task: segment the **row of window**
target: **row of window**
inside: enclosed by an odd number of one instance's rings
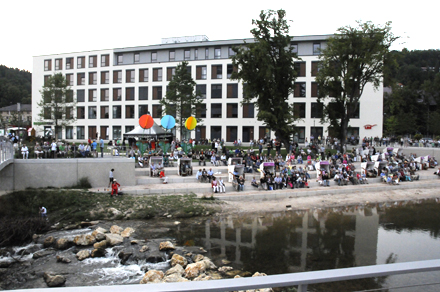
[[[76,85],[86,85],[86,75],[88,75],[88,85],[104,84],[110,84],[110,71],[100,71],[102,72],[77,73],[76,81]],[[211,65],[211,79],[223,79],[224,74],[223,65]],[[207,65],[196,66],[196,80],[208,80]],[[163,68],[152,68],[152,82],[159,82],[163,81]],[[127,69],[125,72],[125,83],[136,83],[136,78],[135,69]],[[295,67],[299,77],[306,77],[306,62],[296,62]],[[123,70],[114,70],[112,73],[113,78],[111,83],[118,84],[123,82]],[[143,69],[138,69],[138,74],[139,82],[149,82],[149,69]],[[171,81],[175,73],[176,67],[170,67],[166,68],[166,81]],[[226,64],[226,75],[227,79],[231,78],[232,73],[237,71],[237,68],[231,64]],[[312,65],[311,75],[315,77],[319,69],[319,63],[314,61],[313,60]],[[66,74],[67,85],[74,86],[74,73]],[[44,83],[47,84],[47,81],[50,75],[45,75]],[[188,66],[188,70],[191,74],[191,66]]]
[[[112,110],[112,119],[123,119],[122,112],[124,107],[120,105],[111,106],[90,106],[86,107],[82,106],[77,106],[77,119],[86,119],[86,109],[88,114],[87,119],[98,119],[98,109],[100,109],[100,119],[110,119],[110,107]],[[226,118],[238,118],[238,113],[239,103],[228,103],[226,106]],[[254,103],[242,104],[242,118],[254,118]],[[223,104],[211,104],[211,118],[222,118],[222,108]],[[135,119],[135,105],[125,105],[125,112],[124,119]],[[163,114],[161,104],[154,104],[152,107],[152,118],[161,118]],[[196,118],[207,118],[207,113],[206,104],[201,104],[199,108],[196,111]],[[138,105],[138,117],[150,113],[148,105]],[[51,113],[50,108],[47,108],[47,115],[45,107],[45,119],[51,119]],[[66,114],[66,118],[72,118],[72,109],[69,107]],[[176,116],[175,112],[165,113]]]
[[[110,101],[110,92],[112,92],[112,101],[119,101],[123,100],[123,88],[104,88],[100,89],[87,89],[88,95],[87,101],[94,102],[98,101],[98,93],[100,93],[100,101]],[[221,99],[223,96],[223,84],[210,84],[210,99]],[[296,82],[295,85],[294,96],[299,98],[307,96],[306,91],[306,82]],[[238,98],[238,84],[226,84],[226,98]],[[141,86],[137,88],[138,90],[138,95],[137,100],[149,100],[149,90],[148,86]],[[152,100],[160,100],[164,97],[162,86],[152,86]],[[207,84],[197,84],[195,89],[198,97],[203,99],[207,98]],[[136,100],[135,91],[135,87],[125,87],[125,101],[131,101]],[[86,102],[86,90],[80,89],[76,91],[77,102]],[[318,90],[317,83],[312,82],[311,87],[311,97],[318,97]],[[68,91],[69,97],[72,91]],[[166,90],[168,90],[168,86],[166,86]]]
[[[54,65],[54,70],[63,70],[64,67],[67,70],[74,69],[74,57],[68,57],[64,59],[60,58],[55,59]],[[88,68],[96,68],[98,63],[98,55],[88,56]],[[101,67],[106,67],[110,66],[110,58],[109,54],[105,54],[100,56],[101,60]],[[86,68],[86,56],[82,56],[77,58],[77,69],[81,69]],[[52,71],[52,60],[47,58],[44,62],[44,71]],[[66,62],[63,64],[63,60]]]

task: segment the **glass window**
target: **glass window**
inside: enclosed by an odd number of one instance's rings
[[[72,58],[66,58],[66,69],[73,69],[73,65],[74,59]]]
[[[207,66],[196,66],[196,79],[199,80],[206,80],[207,78]]]
[[[173,76],[175,75],[175,72],[176,68],[174,67],[170,67],[168,68],[167,69],[167,81],[171,81]]]
[[[315,55],[319,55],[321,52],[321,44],[319,43],[314,43],[313,46],[313,54]]]
[[[226,137],[226,142],[233,142],[237,140],[237,133],[238,131],[237,126],[227,126],[226,129],[227,130]]]
[[[77,67],[78,69],[85,68],[85,57],[78,57],[77,60]]]
[[[73,74],[66,74],[66,77],[67,85],[72,86],[74,85],[74,78]]]
[[[190,60],[190,50],[189,49],[185,49],[184,52],[184,60]]]
[[[122,97],[122,89],[120,88],[114,88],[113,91],[113,101],[121,101]]]
[[[77,107],[77,119],[85,119],[85,107]]]
[[[126,83],[134,83],[135,81],[135,70],[126,70]]]
[[[219,104],[213,103],[215,104],[211,104],[211,118],[221,118],[222,116],[222,104],[218,103]]]
[[[134,105],[126,105],[125,112],[125,118],[127,119],[131,119],[135,118],[134,107]]]
[[[297,118],[305,118],[306,116],[306,103],[294,103],[294,117]]]
[[[77,126],[76,133],[77,131],[76,135],[77,133],[77,139],[85,139],[85,127],[83,126]]]
[[[254,118],[254,103],[243,103],[243,118]]]
[[[205,59],[209,59],[209,48],[205,48]]]
[[[77,85],[85,85],[85,73],[78,73],[77,76]]]
[[[220,126],[211,126],[211,140],[215,140],[213,139],[219,140],[223,138],[222,135],[222,130],[221,132],[222,127]]]
[[[161,118],[162,116],[162,105],[158,104],[152,106],[153,112],[153,113],[152,117],[155,118]]]
[[[113,83],[122,83],[122,71],[120,70],[116,71],[113,71]]]
[[[195,49],[194,52],[194,59],[197,60],[198,60],[198,49]]]
[[[138,99],[141,100],[148,100],[148,87],[139,87],[139,91],[138,95],[139,95]]]
[[[85,102],[85,90],[77,90],[77,102]]]
[[[97,90],[95,89],[89,89],[88,94],[89,94],[88,99],[89,102],[96,102],[97,100]]]
[[[101,67],[105,67],[109,66],[109,55],[101,55]]]
[[[121,119],[121,106],[113,106],[113,119]]]
[[[113,140],[117,140],[122,138],[121,127],[122,126],[113,126]]]
[[[162,86],[154,86],[153,89],[153,100],[161,100],[162,98]]]
[[[153,81],[162,81],[162,68],[154,68],[153,71]]]
[[[322,103],[312,102],[311,105],[311,118],[319,118],[319,119],[323,117],[323,105]]]
[[[148,69],[139,69],[139,82],[148,82]]]
[[[139,63],[140,61],[140,54],[139,53],[135,53],[134,56],[134,63]]]
[[[227,84],[227,98],[238,98],[238,84]]]
[[[298,44],[294,43],[292,43],[290,49],[291,47],[291,52],[297,54],[298,54]]]
[[[228,49],[228,53],[229,57],[231,57],[235,55],[235,53],[232,47],[229,47]]]
[[[101,84],[109,84],[109,72],[107,71],[103,71],[105,72],[101,72]]]
[[[233,66],[232,64],[228,64],[227,67],[227,78],[230,79],[233,72],[237,72],[237,67]]]
[[[127,87],[126,90],[125,95],[126,93],[125,100],[135,100],[134,87]]]
[[[236,103],[228,103],[227,106],[227,118],[238,118],[238,104]]]
[[[222,84],[212,84],[211,87],[211,98],[213,99],[218,98],[222,98]]]
[[[211,78],[214,79],[222,79],[222,65],[212,65],[212,74]]]
[[[295,62],[294,64],[294,68],[296,72],[298,77],[305,77],[306,75],[306,63],[304,62]]]
[[[109,101],[109,89],[101,89],[101,99],[99,100],[104,101]]]
[[[294,97],[306,97],[306,83],[304,82],[295,82]]]
[[[200,84],[196,85],[196,94],[198,98],[206,99],[206,84]]]
[[[44,71],[50,71],[51,69],[51,60],[44,60]]]
[[[221,57],[221,48],[215,48],[214,51],[214,58],[216,59],[220,59]]]
[[[73,126],[67,126],[65,127],[66,135],[66,139],[73,139]]]
[[[149,114],[148,107],[148,105],[139,105],[138,108],[138,116],[140,117],[145,114]]]
[[[109,106],[101,106],[101,113],[100,118],[103,119],[109,119]]]
[[[97,72],[89,72],[89,85],[96,85],[97,83]]]
[[[62,70],[62,59],[55,59],[55,70]]]
[[[96,115],[97,114],[96,110],[96,106],[89,106],[88,109],[88,119],[95,119],[97,118]]]
[[[157,62],[157,52],[152,52],[151,55],[151,62]]]
[[[93,68],[97,67],[97,56],[89,56],[89,68]]]
[[[206,118],[206,104],[200,104],[196,106],[196,117],[199,118]]]
[[[123,64],[123,55],[122,54],[118,54],[117,57],[117,63],[118,65]]]
[[[169,61],[174,61],[175,59],[175,51],[173,50],[171,51],[169,51]]]

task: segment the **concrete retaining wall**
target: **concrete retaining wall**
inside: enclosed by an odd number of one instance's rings
[[[19,190],[31,187],[35,188],[54,187],[69,187],[77,184],[80,178],[87,177],[93,188],[108,187],[110,169],[115,169],[114,176],[122,186],[136,185],[135,172],[135,165],[134,160],[123,158],[100,158],[98,159],[41,159],[23,160],[15,159],[14,163],[5,168],[1,173],[2,179],[9,167],[12,167],[13,176],[11,175],[13,190]]]

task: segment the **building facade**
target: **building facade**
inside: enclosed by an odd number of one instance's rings
[[[33,121],[38,135],[51,126],[40,121],[38,115],[41,110],[37,105],[42,98],[40,91],[47,77],[60,72],[65,75],[77,102],[75,111],[76,121],[65,129],[55,130],[58,139],[79,140],[92,139],[102,136],[105,140],[118,139],[137,126],[139,117],[148,112],[159,125],[163,110],[159,102],[166,95],[167,85],[171,79],[178,64],[184,61],[188,62],[192,77],[197,84],[196,88],[207,107],[196,114],[204,121],[190,134],[193,139],[225,139],[228,143],[240,139],[245,142],[266,136],[273,137],[273,133],[256,119],[257,111],[253,104],[241,104],[243,97],[243,86],[241,82],[230,79],[233,69],[231,57],[234,53],[232,48],[245,42],[250,43],[254,39],[238,40],[210,41],[204,36],[197,37],[164,39],[160,45],[38,56],[33,59],[32,102]],[[298,74],[295,90],[290,99],[294,104],[296,116],[302,119],[297,122],[298,134],[293,138],[301,143],[312,137],[328,137],[328,125],[322,124],[320,120],[322,113],[317,104],[317,86],[314,81],[318,66],[319,50],[325,47],[327,36],[301,36],[292,38],[292,49],[296,51],[300,59],[296,63]],[[364,91],[360,104],[359,111],[351,121],[348,136],[382,136],[383,89],[374,91],[372,86],[367,86]]]

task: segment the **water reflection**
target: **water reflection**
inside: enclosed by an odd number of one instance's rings
[[[417,242],[423,246],[424,242],[438,240],[440,225],[440,205],[437,200],[421,200],[419,201],[405,201],[393,203],[361,205],[346,207],[279,212],[277,213],[263,213],[256,215],[242,215],[222,217],[216,217],[206,221],[180,226],[179,232],[175,234],[179,244],[201,245],[208,251],[207,255],[218,262],[223,259],[230,261],[233,267],[254,273],[258,271],[270,274],[277,274],[382,264],[398,261],[406,251],[399,248],[399,253],[393,252],[393,245],[399,241],[398,237],[391,241],[379,243],[379,231],[396,233],[402,235],[416,231]],[[382,278],[329,284],[322,286],[314,286],[315,291],[351,291],[359,289],[381,288],[388,279]],[[435,251],[426,258],[428,251],[424,251],[424,258],[410,258],[411,261],[437,258],[440,256]],[[382,254],[385,249],[388,254]],[[414,252],[408,249],[409,254]],[[414,287],[411,291],[417,291]]]

